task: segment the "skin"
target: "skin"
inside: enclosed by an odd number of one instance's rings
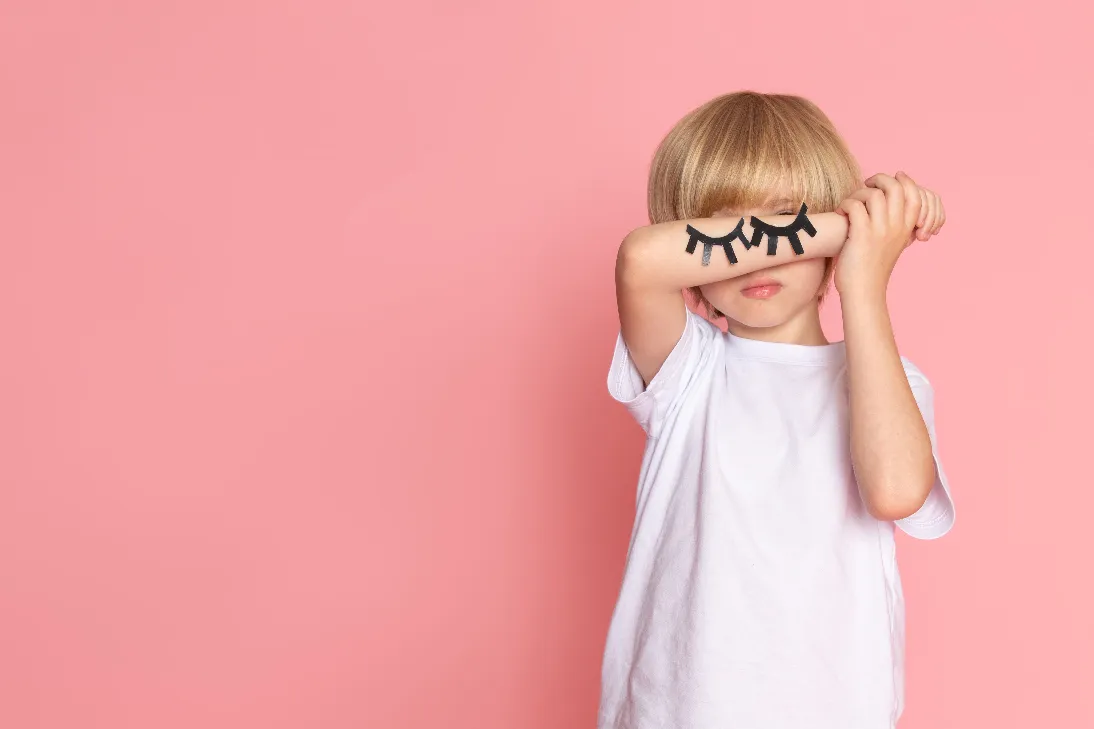
[[[886,288],[900,254],[916,240],[925,240],[940,230],[946,218],[936,194],[918,187],[910,177],[899,171],[895,177],[878,173],[865,181],[865,186],[840,204],[839,211],[848,217],[850,233],[837,262],[835,284],[840,295],[843,313],[850,398],[850,433],[852,461],[862,497],[870,512],[879,518],[893,520],[911,515],[923,504],[937,475],[928,432],[908,383],[894,337],[886,301]]]
[[[782,240],[777,256],[767,256],[758,248],[738,252],[739,264],[728,265],[717,256],[705,267],[683,250],[688,239],[685,223],[716,237],[729,232],[739,218],[755,215],[776,226],[790,223],[797,205],[773,199],[757,210],[721,210],[710,218],[657,224],[632,231],[620,245],[616,268],[616,286],[622,335],[647,386],[680,338],[684,325],[682,288],[699,285],[705,296],[726,315],[729,330],[741,337],[807,345],[827,345],[819,320],[819,289],[826,257],[836,257],[834,281],[842,303],[850,399],[851,456],[861,495],[868,511],[878,519],[895,520],[912,514],[923,504],[936,477],[928,433],[900,361],[885,299],[888,281],[901,252],[915,240],[927,240],[941,229],[946,219],[938,196],[899,171],[895,176],[874,174],[833,213],[809,215],[819,235],[803,239],[804,255],[796,257]],[[748,299],[740,291],[764,276],[774,278],[784,287],[770,299]]]

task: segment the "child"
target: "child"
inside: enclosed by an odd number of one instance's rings
[[[617,252],[616,284],[620,326],[608,380],[610,395],[628,408],[647,434],[624,577],[608,631],[602,667],[598,729],[893,729],[904,707],[904,603],[895,554],[894,527],[917,539],[936,539],[954,524],[954,507],[935,443],[932,387],[922,372],[898,352],[886,308],[885,285],[904,246],[938,232],[945,219],[938,197],[904,174],[875,176],[862,183],[858,165],[825,114],[802,97],[741,92],[717,97],[687,115],[671,130],[655,154],[649,180],[649,225],[628,234]],[[820,326],[819,307],[833,278],[842,303],[844,341],[828,342]],[[714,317],[726,317],[727,333],[685,306],[684,288]]]

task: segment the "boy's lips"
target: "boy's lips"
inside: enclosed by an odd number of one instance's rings
[[[745,281],[742,288],[749,288],[762,285],[781,285],[779,281],[769,276],[761,276]]]
[[[767,298],[776,294],[780,291],[782,286],[780,282],[770,277],[759,277],[745,283],[741,290],[742,295],[751,298]]]

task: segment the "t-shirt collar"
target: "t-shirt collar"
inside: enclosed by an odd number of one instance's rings
[[[845,361],[845,342],[842,340],[823,345],[811,345],[766,341],[741,337],[727,331],[728,347],[729,352],[741,357],[796,363],[813,363],[820,364]]]

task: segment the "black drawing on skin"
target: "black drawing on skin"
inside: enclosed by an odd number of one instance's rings
[[[805,252],[797,235],[798,231],[804,231],[811,237],[815,236],[817,231],[806,216],[807,205],[803,202],[795,220],[785,226],[773,226],[765,223],[754,216],[749,221],[754,230],[752,240],[745,244],[746,248],[759,245],[762,235],[766,234],[768,238],[768,255],[775,255],[779,236],[787,237],[795,254],[801,255]]]
[[[764,235],[768,236],[768,255],[776,255],[778,236],[787,237],[796,255],[805,254],[797,233],[804,230],[810,237],[816,236],[816,229],[806,216],[807,207],[804,201],[795,219],[788,226],[775,226],[765,223],[753,215],[749,221],[754,231],[750,240],[743,232],[744,218],[740,219],[734,229],[726,235],[717,238],[706,235],[689,224],[685,227],[690,237],[685,251],[690,254],[694,253],[697,242],[701,240],[704,244],[702,262],[703,266],[709,265],[712,250],[714,245],[722,245],[730,264],[735,264],[738,260],[732,248],[732,240],[740,240],[746,249],[759,246]]]
[[[732,249],[731,243],[735,239],[741,240],[747,248],[751,246],[743,232],[744,218],[742,217],[732,231],[728,234],[719,238],[708,236],[694,228],[690,224],[685,227],[690,237],[686,249],[687,253],[693,254],[698,241],[702,239],[704,246],[702,260],[702,266],[709,265],[712,248],[716,245],[722,245],[731,265],[737,263],[737,259]]]

